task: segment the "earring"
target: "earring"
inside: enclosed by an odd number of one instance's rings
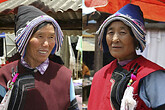
[[[139,50],[139,46],[138,46],[134,49]]]

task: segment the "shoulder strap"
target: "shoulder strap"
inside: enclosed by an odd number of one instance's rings
[[[10,110],[21,110],[23,109],[26,96],[27,91],[30,89],[34,88],[34,74],[33,72],[31,73],[24,73],[19,75],[15,82],[12,93],[8,108]]]

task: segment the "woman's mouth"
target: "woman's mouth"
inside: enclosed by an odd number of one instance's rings
[[[39,53],[43,54],[47,54],[49,52],[46,50],[39,50]]]
[[[112,48],[121,48],[121,46],[112,46]]]

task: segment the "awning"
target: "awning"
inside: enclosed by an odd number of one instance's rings
[[[8,32],[12,33],[14,29],[14,19],[15,15],[17,12],[18,7],[22,5],[32,5],[38,8],[55,19],[59,24],[61,28],[64,32],[64,35],[80,35],[83,33],[79,31],[83,30],[82,29],[82,1],[80,0],[5,0],[7,1],[1,0],[0,1],[0,33],[3,32],[9,33]],[[2,1],[4,1],[5,2],[1,2]]]
[[[62,12],[66,11],[70,9],[74,11],[78,11],[76,10],[81,9],[82,4],[81,0],[6,0],[8,1],[2,0],[5,1],[5,2],[0,3],[0,12],[6,12],[10,13],[13,12],[13,8],[14,9],[21,5],[28,5],[33,4],[37,7],[39,8],[43,8],[42,11],[52,11],[56,12],[60,11]],[[43,7],[44,6],[46,7]]]
[[[95,9],[102,12],[106,12],[112,14],[119,10],[121,8],[125,5],[129,3],[133,4],[138,5],[140,6],[143,12],[145,20],[146,19],[148,19],[157,21],[161,21],[165,22],[165,0],[85,0],[85,5],[88,7],[95,7]]]

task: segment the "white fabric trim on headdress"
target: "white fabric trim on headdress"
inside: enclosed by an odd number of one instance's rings
[[[63,39],[63,34],[61,29],[57,22],[51,17],[47,15],[44,15],[37,17],[31,21],[27,23],[26,27],[25,27],[20,31],[22,32],[19,32],[17,31],[15,40],[18,47],[18,51],[20,54],[20,55],[24,57],[25,53],[25,50],[29,40],[30,39],[35,27],[36,27],[40,24],[46,21],[49,22],[51,22],[55,28],[55,35],[56,33],[55,42],[55,48],[53,53],[54,53],[59,50],[59,49],[62,45]]]

